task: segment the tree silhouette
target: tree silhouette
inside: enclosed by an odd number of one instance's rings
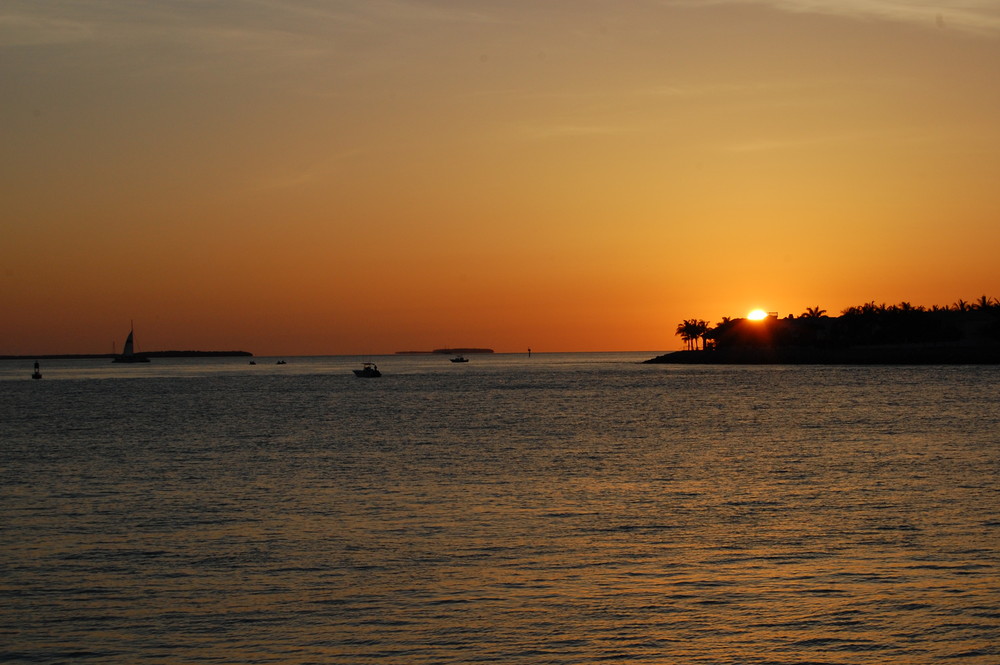
[[[799,318],[820,318],[826,314],[826,310],[818,306],[814,307],[807,307],[806,311]]]
[[[988,310],[998,306],[998,301],[983,294],[972,306],[974,309],[983,310]]]
[[[1000,300],[984,295],[973,302],[959,300],[952,305],[927,307],[904,301],[891,305],[874,301],[845,308],[838,317],[829,317],[820,306],[806,308],[801,316],[755,321],[725,317],[713,327],[698,319],[685,320],[677,326],[677,334],[685,341],[687,350],[698,350],[698,339],[702,340],[701,349],[712,352],[729,349],[752,348],[810,348],[827,350],[892,345],[917,345],[925,347],[962,343],[966,346],[1000,344]]]
[[[689,320],[686,320],[677,325],[675,334],[681,337],[681,339],[685,344],[687,350],[692,350],[693,336],[692,338]]]
[[[686,343],[688,350],[696,350],[698,345],[698,340],[702,339],[702,347],[704,350],[705,336],[709,330],[709,326],[707,322],[703,320],[691,319],[684,321],[677,326],[675,334],[681,337],[682,341]]]
[[[696,339],[701,339],[702,344],[703,351],[705,347],[706,335],[710,329],[709,324],[704,320],[697,320],[693,322],[694,324],[694,330],[696,334]]]

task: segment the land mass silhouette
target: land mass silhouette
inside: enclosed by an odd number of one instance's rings
[[[802,315],[780,318],[773,312],[761,320],[725,318],[713,327],[702,320],[688,319],[677,326],[676,334],[686,343],[688,349],[651,358],[647,363],[716,364],[1000,364],[1000,301],[984,296],[971,304],[961,300],[950,306],[926,308],[904,302],[896,305],[868,303],[843,310],[840,316],[830,317],[820,307],[810,307]]]
[[[149,358],[213,357],[253,357],[253,353],[246,351],[224,351],[169,350],[163,351],[138,352],[134,355]],[[50,360],[59,359],[111,359],[120,357],[120,354],[107,353],[105,354],[50,354],[28,355],[0,355],[0,359],[46,359]]]
[[[490,348],[462,347],[456,347],[452,348],[440,348],[429,351],[397,351],[395,355],[413,355],[436,354],[447,354],[451,355],[458,354],[491,354],[495,351]]]

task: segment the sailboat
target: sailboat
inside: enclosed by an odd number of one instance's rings
[[[149,358],[144,355],[134,353],[134,328],[130,327],[130,331],[125,343],[122,354],[115,357],[112,361],[114,363],[138,363],[149,362]]]

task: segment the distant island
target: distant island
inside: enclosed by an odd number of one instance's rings
[[[252,357],[253,353],[245,351],[226,351],[168,350],[166,351],[154,351],[137,353],[134,355],[149,358],[176,358],[199,357]],[[0,360],[19,359],[73,360],[80,359],[84,360],[93,359],[113,359],[119,357],[118,354],[51,354],[29,355],[0,355]]]
[[[809,307],[802,315],[779,318],[777,312],[763,313],[760,319],[726,317],[714,326],[697,319],[685,320],[677,326],[676,333],[687,344],[687,349],[652,358],[644,363],[699,364],[1000,364],[1000,301],[984,296],[974,302],[958,301],[950,306],[925,308],[904,302],[896,305],[868,303],[843,310],[838,317],[830,317],[820,307]]]
[[[453,355],[462,354],[491,354],[495,351],[490,348],[442,348],[429,351],[397,351],[395,355],[410,355],[443,354]]]

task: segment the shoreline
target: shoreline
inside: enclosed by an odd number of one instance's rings
[[[177,358],[200,357],[253,357],[253,353],[245,351],[172,351],[156,351],[136,353],[136,356],[151,358]],[[0,360],[89,360],[112,359],[120,357],[120,354],[106,353],[104,354],[51,354],[29,355],[0,355]]]
[[[393,355],[436,355],[475,354],[493,354],[494,350],[490,348],[462,347],[456,347],[454,348],[440,348],[428,351],[411,350],[407,351],[396,351]]]
[[[899,346],[834,348],[828,349],[783,347],[769,347],[715,350],[678,351],[661,355],[643,362],[643,364],[789,364],[868,365],[967,365],[1000,364],[1000,345],[980,346],[902,347]]]

